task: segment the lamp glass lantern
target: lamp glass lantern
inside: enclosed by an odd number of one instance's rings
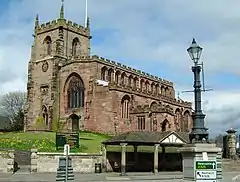
[[[200,59],[203,48],[201,47],[197,44],[195,39],[193,38],[192,44],[191,45],[187,50],[190,57],[194,62],[194,63],[198,63],[199,59]]]

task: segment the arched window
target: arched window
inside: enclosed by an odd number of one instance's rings
[[[107,81],[108,74],[106,73],[108,73],[107,70],[108,72],[107,67],[103,66],[105,67],[102,67],[101,72],[101,80]]]
[[[179,131],[180,130],[180,126],[182,126],[181,116],[181,112],[179,108],[178,107],[175,111],[175,119],[176,131]]]
[[[143,86],[144,82],[143,78],[140,82],[140,90],[143,91],[144,89],[143,87],[144,85]]]
[[[52,41],[50,36],[48,36],[44,39],[44,43],[46,46],[46,53],[47,55],[51,55],[52,49]]]
[[[68,108],[79,108],[84,106],[84,84],[81,78],[77,75],[72,75],[69,81],[67,92],[68,98]]]
[[[159,95],[159,84],[156,84],[155,87],[155,91],[156,95]]]
[[[79,39],[78,38],[74,38],[72,42],[72,55],[73,57],[77,55],[77,47],[79,44]]]
[[[47,107],[43,105],[42,108],[42,114],[45,126],[46,125],[48,125],[48,116]]]
[[[189,111],[185,111],[183,117],[182,126],[182,130],[183,132],[187,132],[189,129],[190,116],[191,118],[190,113]]]
[[[165,89],[165,96],[169,96],[169,88],[167,86]]]
[[[161,125],[161,130],[162,132],[166,131],[167,127],[168,121],[166,118]]]
[[[154,100],[150,105],[150,107],[151,109],[157,107],[157,104]]]
[[[111,82],[113,81],[113,77],[114,71],[111,67],[108,71],[108,81]]]
[[[127,76],[126,73],[123,72],[121,75],[121,85],[124,86],[126,85],[126,80]]]
[[[149,85],[150,85],[148,81],[146,81],[145,84],[145,90],[148,94],[149,90]]]
[[[155,85],[154,81],[151,85],[151,93],[154,94],[156,93]]]
[[[120,84],[119,79],[121,73],[119,72],[121,71],[116,71],[115,76],[115,82],[118,86]]]
[[[128,78],[128,86],[132,88],[133,86],[133,76],[131,74]]]
[[[136,89],[137,89],[138,85],[138,78],[136,76],[134,79],[133,88]]]
[[[130,97],[127,95],[126,95],[122,98],[121,103],[121,117],[127,119],[129,118],[129,114],[130,102]]]
[[[161,93],[164,97],[166,93],[165,94],[165,90],[164,86],[161,86]]]

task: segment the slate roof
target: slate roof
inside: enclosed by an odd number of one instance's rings
[[[134,131],[130,132],[127,132],[113,137],[101,143],[108,145],[120,145],[120,143],[126,143],[132,145],[152,145],[156,144],[165,145],[169,145],[167,144],[163,144],[161,143],[162,141],[173,133],[180,138],[183,142],[188,143],[189,143],[189,133],[185,132],[176,132],[172,131],[160,132],[156,132],[138,131]]]

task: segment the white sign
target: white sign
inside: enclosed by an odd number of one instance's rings
[[[196,171],[196,179],[216,179],[217,177],[216,171]]]
[[[196,180],[196,182],[217,182],[217,180]]]
[[[65,144],[64,147],[64,155],[66,155],[64,156],[69,155],[70,151],[70,146],[67,144]]]

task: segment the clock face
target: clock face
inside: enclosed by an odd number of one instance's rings
[[[42,67],[42,71],[45,72],[47,71],[49,66],[48,64],[49,63],[45,61],[44,63],[43,61]]]

